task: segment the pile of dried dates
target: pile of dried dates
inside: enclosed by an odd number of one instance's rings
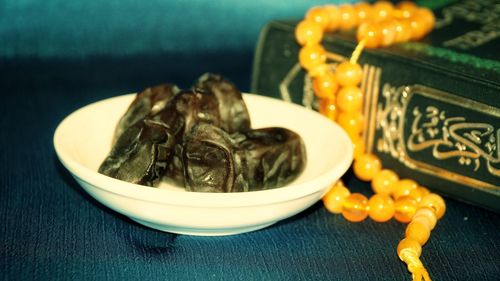
[[[99,168],[99,173],[128,182],[156,187],[162,181],[185,187],[187,191],[204,192],[240,192],[269,189],[286,185],[298,176],[304,168],[306,160],[306,151],[301,137],[296,133],[285,128],[275,127],[252,129],[249,115],[241,93],[230,81],[219,75],[208,73],[200,77],[190,90],[181,90],[171,83],[148,88],[138,94],[116,127],[111,151]]]

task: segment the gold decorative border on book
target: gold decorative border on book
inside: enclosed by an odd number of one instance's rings
[[[475,178],[455,172],[411,158],[407,150],[416,151],[436,145],[453,145],[454,150],[439,154],[439,150],[434,147],[432,156],[439,160],[456,158],[460,165],[470,165],[474,160],[474,169],[479,169],[480,157],[486,162],[488,172],[495,177],[500,177],[500,170],[491,165],[500,163],[500,128],[495,128],[494,124],[467,122],[465,117],[457,116],[447,117],[446,112],[432,106],[427,107],[424,114],[417,108],[407,108],[414,94],[422,95],[427,98],[462,107],[500,119],[500,109],[421,85],[403,86],[395,87],[387,83],[383,85],[381,93],[379,93],[381,69],[371,66],[364,66],[365,77],[364,82],[365,101],[364,114],[367,116],[365,142],[368,151],[388,154],[409,168],[437,177],[467,185],[473,188],[480,188],[496,192],[500,191],[500,186]],[[430,119],[423,123],[424,129],[432,135],[432,130],[438,128],[429,128],[439,122],[445,125],[438,130],[443,134],[442,139],[437,139],[426,142],[422,141],[420,134],[423,130],[418,123],[424,117]],[[414,118],[411,124],[411,134],[407,140],[403,134],[405,127],[405,118],[411,113]],[[471,128],[464,137],[457,135],[455,129]],[[482,151],[479,147],[482,137],[488,137],[487,142]],[[421,138],[416,142],[409,142],[414,138]]]

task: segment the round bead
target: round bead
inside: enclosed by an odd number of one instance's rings
[[[358,18],[357,13],[353,6],[346,4],[344,4],[339,7],[340,15],[340,23],[339,28],[343,30],[348,30],[354,27],[358,24]]]
[[[402,19],[403,18],[407,18],[411,17],[412,13],[417,9],[417,5],[414,3],[410,1],[402,1],[397,4],[397,8],[399,11]]]
[[[331,73],[332,71],[330,66],[325,62],[326,63],[320,64],[318,65],[309,70],[308,74],[309,74],[310,77],[315,78],[320,76],[325,75],[329,72]]]
[[[409,179],[401,179],[395,184],[394,189],[392,195],[396,200],[400,197],[409,195],[411,191],[418,188],[418,184],[413,180]]]
[[[380,23],[380,28],[382,35],[381,46],[387,46],[391,45],[395,42],[396,34],[396,25],[395,20],[386,20]]]
[[[408,225],[405,232],[405,236],[412,239],[416,240],[419,244],[423,246],[428,240],[430,236],[430,232],[431,230],[426,225],[419,221],[411,221]]]
[[[337,99],[337,104],[340,110],[348,112],[354,112],[360,110],[363,102],[363,94],[360,88],[355,86],[348,86],[343,88],[338,92]]]
[[[354,150],[353,157],[355,159],[357,159],[361,156],[365,154],[365,144],[363,139],[361,138],[359,138],[353,141],[353,146]]]
[[[370,198],[368,203],[369,209],[369,215],[372,220],[379,222],[384,222],[390,220],[394,214],[395,210],[394,202],[390,196],[381,194],[375,194]]]
[[[395,211],[394,218],[398,221],[403,223],[407,223],[410,222],[417,209],[417,204],[413,198],[407,196],[403,196],[395,200]]]
[[[333,72],[327,72],[313,79],[313,86],[314,92],[318,98],[328,98],[330,99],[333,98],[338,88],[338,84],[336,80],[336,78]]]
[[[409,194],[407,195],[415,199],[417,203],[420,203],[423,197],[428,194],[430,193],[426,188],[418,186],[417,188],[410,190]]]
[[[302,47],[299,53],[299,61],[302,67],[303,67],[308,70],[312,69],[322,64],[326,61],[326,53],[322,46],[318,45],[307,45],[303,47]]]
[[[409,21],[405,20],[395,20],[395,28],[396,32],[395,37],[395,42],[398,43],[402,42],[406,42],[411,39],[412,35],[411,31],[412,33],[411,27]]]
[[[425,36],[425,35],[428,31],[427,28],[427,24],[425,19],[417,16],[418,15],[413,15],[413,16],[409,18],[409,22],[411,29],[411,39],[416,40],[418,40]]]
[[[359,2],[354,5],[354,8],[357,14],[359,23],[360,22],[364,22],[363,21],[371,19],[373,16],[373,9],[371,5],[369,3],[365,2]]]
[[[425,24],[426,32],[424,33],[427,33],[433,29],[435,24],[435,17],[433,13],[430,9],[426,8],[420,8],[415,11],[415,16],[421,18]]]
[[[382,21],[386,19],[390,18],[393,16],[394,8],[393,4],[391,2],[387,1],[378,1],[373,5],[374,15],[374,20],[377,21]]]
[[[404,261],[404,254],[403,256],[404,251],[409,251],[416,257],[420,257],[422,250],[422,248],[418,241],[408,237],[406,237],[400,241],[397,247],[397,252],[400,259]]]
[[[368,211],[367,207],[368,203],[368,199],[363,195],[359,193],[353,193],[347,197],[344,201],[343,205],[342,214],[344,218],[352,222],[359,222],[365,219],[368,215]]]
[[[364,181],[368,181],[372,180],[375,175],[381,170],[382,166],[381,162],[378,157],[372,154],[366,154],[359,157],[354,161],[353,170],[357,178]]]
[[[336,67],[335,74],[337,78],[338,83],[342,86],[354,86],[358,85],[361,81],[363,73],[362,69],[360,65],[356,63],[352,63],[348,61],[345,61],[341,63]]]
[[[382,39],[382,33],[380,27],[377,23],[373,22],[365,22],[361,24],[357,30],[356,36],[358,41],[360,42],[360,41],[364,40],[366,49],[367,48],[376,48],[381,45]]]
[[[315,22],[320,25],[323,29],[327,27],[329,23],[329,15],[328,10],[323,7],[317,6],[318,7],[313,7],[307,11],[305,18],[306,20]]]
[[[358,139],[359,138],[363,128],[363,118],[362,114],[355,112],[342,112],[338,115],[337,119],[337,123],[344,129],[351,139],[353,141]]]
[[[375,175],[371,183],[371,186],[374,192],[378,194],[383,194],[388,195],[392,194],[394,187],[395,184],[399,181],[399,177],[398,176],[394,171],[388,169],[384,169],[375,174]]]
[[[412,221],[419,221],[419,222],[424,224],[431,230],[433,230],[437,222],[437,218],[435,212],[431,209],[427,207],[419,207],[416,211],[412,219]]]
[[[437,219],[440,219],[444,214],[446,210],[446,205],[442,197],[434,193],[430,193],[422,198],[421,202],[419,203],[419,207],[428,207],[431,209],[433,209],[436,215]]]
[[[348,196],[350,195],[350,191],[343,185],[342,181],[338,181],[338,182],[334,184],[332,188],[323,196],[322,200],[327,210],[333,213],[334,213],[338,214],[342,212],[343,207],[343,203]]]
[[[419,203],[423,197],[429,194],[430,194],[430,193],[429,189],[425,188],[427,187],[419,186],[417,189],[419,193],[421,196],[420,201],[419,199]]]
[[[329,119],[333,121],[337,121],[337,110],[334,97],[330,99],[326,98],[323,98],[325,99],[321,99],[320,98],[318,111],[323,115]]]
[[[296,26],[295,31],[295,37],[297,41],[300,45],[308,45],[317,44],[321,42],[323,35],[323,29],[321,25],[313,21],[307,20],[303,20]]]
[[[331,32],[336,30],[339,27],[341,19],[340,11],[338,7],[334,5],[328,5],[324,6],[324,8],[327,12],[329,16],[328,21],[328,23],[326,27],[326,30]]]

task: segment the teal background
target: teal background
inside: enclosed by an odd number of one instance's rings
[[[62,57],[82,57],[100,55],[111,55],[115,56],[160,53],[224,52],[229,50],[248,51],[253,49],[260,30],[267,21],[276,18],[301,18],[308,7],[325,3],[337,3],[341,1],[297,0],[280,0],[270,1],[260,0],[244,1],[216,0],[212,1],[206,0],[180,1],[156,0],[141,1],[131,0],[87,1],[49,0],[45,1],[29,0],[2,0],[0,4],[0,57],[21,57],[32,56],[45,58]]]

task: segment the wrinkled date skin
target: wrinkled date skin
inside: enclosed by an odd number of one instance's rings
[[[181,155],[184,137],[191,129],[194,125],[201,122],[213,124],[220,127],[221,120],[216,97],[210,93],[196,89],[190,90],[182,91],[170,100],[163,110],[149,118],[164,124],[174,137],[175,143],[172,153],[172,156],[167,166],[165,178],[179,185],[184,185],[184,170]]]
[[[219,110],[222,121],[220,127],[224,130],[229,133],[249,131],[251,128],[251,124],[249,114],[241,93],[236,87],[236,86],[226,79],[219,75],[208,73],[201,76],[195,85],[195,88],[203,89],[205,91],[211,93],[216,96],[219,103]]]
[[[143,185],[156,186],[163,180],[185,187],[187,191],[206,192],[240,192],[267,189],[285,185],[297,177],[305,167],[306,157],[304,145],[299,135],[284,128],[268,128],[252,130],[249,115],[241,93],[231,82],[219,75],[209,73],[200,77],[190,90],[179,90],[174,84],[166,84],[146,89],[138,95],[119,122],[115,131],[112,150],[99,168],[100,173],[122,180]]]
[[[123,132],[117,140],[110,153],[101,165],[98,172],[118,179],[133,183],[151,186],[156,185],[161,176],[165,171],[168,162],[171,157],[173,145],[174,145],[173,137],[163,124],[149,120],[141,120]]]
[[[170,84],[163,84],[153,87],[147,88],[136,96],[136,97],[120,120],[115,130],[113,144],[118,139],[123,132],[136,123],[144,119],[149,115],[153,115],[164,109],[169,100],[180,91],[176,85]]]
[[[219,128],[209,124],[199,124],[193,128],[185,143],[183,158],[185,166],[185,186],[188,191],[207,192],[240,192],[261,190],[283,186],[295,179],[304,169],[306,158],[305,147],[299,135],[287,129],[275,127],[259,129],[232,135]]]

